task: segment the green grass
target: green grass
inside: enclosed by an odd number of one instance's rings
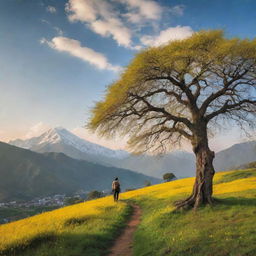
[[[235,180],[240,179],[251,177],[256,177],[256,168],[253,168],[249,169],[241,170],[231,171],[222,176],[221,177],[221,178],[216,181],[215,184],[224,183],[230,182]]]
[[[184,198],[187,194],[179,194],[169,197],[155,198],[156,193],[150,193],[134,199],[143,208],[143,216],[142,221],[135,235],[134,246],[134,256],[160,256],[164,255],[177,256],[256,256],[256,181],[254,178],[255,189],[251,189],[238,192],[225,193],[225,189],[217,195],[218,203],[213,207],[208,206],[203,207],[196,211],[173,211],[172,203],[176,200]],[[217,180],[223,188],[224,186],[229,187],[228,183],[242,178],[246,187],[247,177],[255,177],[256,171],[255,170],[235,171],[223,175]]]
[[[221,202],[214,207],[205,207],[200,209],[196,212],[192,211],[182,212],[165,211],[165,208],[171,205],[175,198],[160,200],[153,199],[149,200],[145,203],[145,198],[138,201],[142,207],[143,211],[143,220],[135,236],[135,242],[134,255],[143,256],[149,255],[156,256],[164,255],[181,256],[189,255],[199,256],[203,255],[214,256],[256,256],[256,226],[255,222],[256,210],[256,198],[246,198],[249,192],[236,194],[239,198],[234,197],[230,194],[223,195]],[[256,196],[256,189],[248,195]],[[142,242],[147,240],[147,243]]]
[[[107,255],[109,249],[114,240],[120,233],[131,213],[130,201],[140,205],[143,211],[142,218],[134,237],[133,248],[135,256],[161,256],[165,255],[176,256],[256,256],[256,173],[255,169],[248,169],[221,173],[217,173],[215,178],[214,193],[215,197],[219,199],[217,204],[213,207],[207,206],[194,211],[174,211],[173,202],[186,197],[190,194],[195,179],[191,178],[169,182],[121,194],[122,201],[114,205],[111,198],[109,197],[57,210],[46,214],[17,222],[17,228],[27,223],[32,226],[33,218],[39,221],[48,221],[50,215],[57,220],[61,226],[59,232],[40,232],[31,240],[27,243],[22,243],[13,250],[8,249],[0,255],[31,256],[96,256]],[[92,209],[92,214],[82,214],[85,209]],[[5,230],[12,230],[8,223]],[[64,216],[66,213],[73,217]],[[96,211],[100,206],[100,212]],[[48,225],[52,225],[50,221]]]

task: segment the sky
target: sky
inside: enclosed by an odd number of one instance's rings
[[[252,0],[183,0],[179,1],[163,0],[0,0],[0,141],[7,141],[18,138],[28,138],[39,135],[50,128],[61,126],[88,140],[112,148],[124,148],[126,142],[120,138],[110,141],[104,140],[89,132],[83,128],[90,116],[90,111],[94,104],[103,97],[107,86],[117,79],[121,71],[132,59],[139,50],[149,46],[157,46],[172,40],[185,38],[202,29],[223,29],[227,37],[256,38],[256,1]],[[213,150],[220,150],[243,140],[239,133],[238,129],[234,127],[218,135],[211,142]]]

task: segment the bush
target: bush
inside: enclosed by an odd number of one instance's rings
[[[144,184],[146,186],[144,187],[151,186],[152,185],[150,181],[146,180]]]
[[[163,180],[165,180],[167,182],[172,180],[176,178],[176,176],[172,173],[165,173],[163,176]]]

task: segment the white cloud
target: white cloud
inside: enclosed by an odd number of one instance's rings
[[[86,23],[91,30],[100,35],[106,37],[112,37],[120,45],[127,47],[131,47],[131,41],[132,33],[130,29],[123,23],[119,16],[119,13],[114,10],[112,5],[110,5],[107,1],[101,0],[70,0],[66,5],[66,11],[68,14],[68,19],[72,22],[80,21],[81,22]]]
[[[47,6],[46,9],[48,12],[52,13],[52,14],[57,12],[56,8],[52,6]]]
[[[69,0],[69,1],[66,5],[65,10],[67,11],[68,15],[68,19],[72,22],[78,21],[87,22],[91,22],[95,20],[96,20],[97,16],[97,9],[99,9],[95,7],[95,4],[97,4],[98,0],[97,2],[96,0],[94,4],[93,1],[77,0]]]
[[[113,39],[118,42],[118,44],[126,47],[130,47],[131,43],[131,34],[130,30],[126,27],[124,27],[120,21],[121,20],[119,20],[115,18],[111,18],[106,21],[98,20],[97,20],[91,23],[91,27],[93,31],[101,35],[102,36],[107,37],[112,35]]]
[[[24,135],[24,139],[27,139],[41,135],[43,133],[51,128],[50,126],[43,123],[44,122],[40,122],[36,124],[29,128],[27,133]]]
[[[154,0],[76,0],[69,0],[65,9],[70,22],[81,22],[87,25],[88,28],[103,37],[112,37],[118,44],[127,48],[134,49],[141,48],[138,46],[134,45],[132,41],[133,37],[140,36],[138,32],[145,26],[150,26],[154,29],[158,27],[158,25],[165,13],[171,16],[179,16],[183,15],[184,9],[184,5],[178,5],[171,7],[164,7]],[[141,42],[145,45],[158,45],[174,39],[180,39],[184,38],[191,33],[192,29],[188,27],[175,27],[161,32],[159,36],[143,36]]]
[[[161,31],[159,35],[155,36],[151,36],[147,35],[143,36],[141,39],[142,44],[146,46],[157,46],[165,44],[169,42],[169,41],[180,40],[184,39],[191,36],[193,33],[193,31],[191,27],[187,26],[177,26],[175,27],[171,27],[165,30]]]
[[[74,56],[83,60],[98,68],[104,70],[104,69],[114,71],[120,71],[122,67],[118,66],[114,66],[108,62],[107,58],[101,53],[97,52],[90,48],[83,46],[81,46],[81,43],[77,40],[72,39],[65,37],[55,37],[50,41],[49,41],[44,38],[40,39],[40,43],[47,44],[52,48],[58,51],[62,52],[66,52],[73,56]]]
[[[121,2],[127,6],[129,11],[125,14],[129,21],[133,23],[139,23],[146,19],[153,20],[159,20],[163,11],[163,9],[157,2],[149,0],[139,0],[141,1],[135,0],[116,0],[117,2]]]

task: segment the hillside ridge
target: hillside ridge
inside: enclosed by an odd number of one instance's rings
[[[0,181],[0,201],[8,201],[21,199],[25,200],[56,194],[72,194],[79,190],[83,190],[88,192],[94,190],[101,190],[110,191],[113,178],[117,176],[120,178],[123,190],[130,188],[134,188],[144,186],[145,181],[147,180],[154,184],[159,182],[158,179],[140,174],[130,170],[112,167],[107,167],[99,164],[93,163],[87,161],[74,159],[62,153],[47,153],[43,154],[34,152],[30,150],[20,148],[4,143],[0,142],[0,174],[2,178]]]

